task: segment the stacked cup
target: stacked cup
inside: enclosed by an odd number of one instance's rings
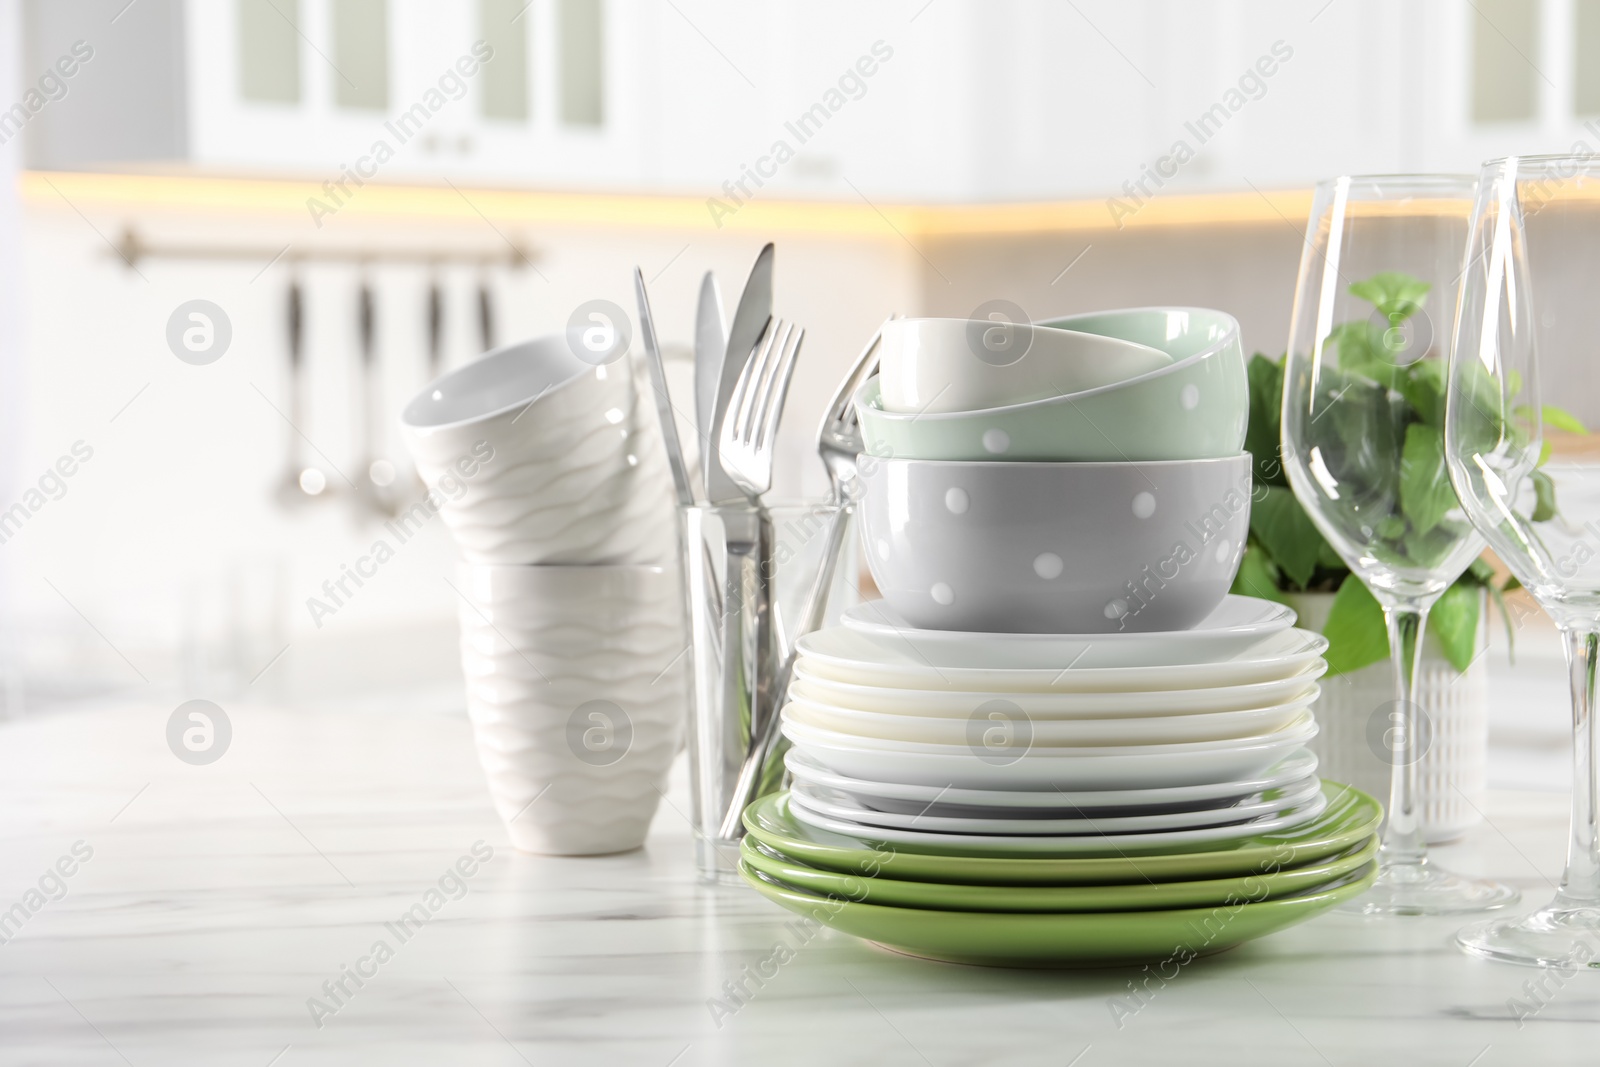
[[[435,514],[442,514],[464,558],[457,577],[469,716],[494,802],[516,847],[531,852],[572,855],[616,852],[640,846],[659,802],[669,767],[682,743],[687,704],[684,615],[671,485],[652,407],[636,383],[623,336],[600,352],[572,337],[555,335],[499,349],[427,386],[402,412],[402,425],[428,496],[389,524],[396,536],[407,537]]]

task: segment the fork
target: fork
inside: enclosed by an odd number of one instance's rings
[[[831,517],[818,573],[808,593],[795,638],[819,628],[840,557],[848,515],[853,511],[859,454],[865,451],[853,398],[864,381],[876,370],[883,327],[879,328],[841,381],[826,410],[817,435],[818,453],[828,473],[835,510]],[[737,838],[743,812],[773,754],[780,732],[777,725],[792,677],[796,652],[785,642],[781,666],[772,691],[771,711],[753,738],[718,835],[725,841]]]
[[[770,490],[776,437],[797,359],[804,341],[805,331],[776,317],[770,323],[758,348],[741,373],[732,392],[718,447],[723,467],[744,493],[754,501]]]
[[[740,749],[733,750],[740,772],[753,744],[766,732],[766,721],[777,713],[770,697],[786,645],[777,630],[772,601],[774,536],[769,514],[760,499],[770,488],[776,435],[796,360],[804,339],[804,331],[776,318],[770,319],[757,339],[729,394],[715,448],[717,466],[749,503],[722,508],[729,559],[729,592],[723,597],[722,642],[724,649],[747,649],[749,672],[725,680],[732,688],[725,698],[741,707]]]

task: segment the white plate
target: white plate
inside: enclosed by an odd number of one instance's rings
[[[1166,744],[1254,737],[1288,727],[1316,698],[1319,689],[1315,685],[1293,701],[1269,707],[1190,715],[1059,720],[1034,720],[1011,701],[1002,699],[970,705],[963,714],[929,717],[855,710],[808,699],[803,689],[795,692],[782,714],[796,721],[841,733],[875,739],[950,745],[968,744],[993,725],[1013,724],[1030,735],[1033,747]],[[995,718],[986,714],[994,708]]]
[[[1070,835],[1160,831],[1226,825],[1277,814],[1305,805],[1320,791],[1320,779],[1313,774],[1268,797],[1258,792],[1238,803],[1184,811],[1120,816],[1087,816],[1031,815],[1024,817],[1008,809],[1004,818],[991,811],[981,815],[953,815],[942,805],[930,805],[925,811],[912,813],[884,812],[863,804],[850,793],[797,781],[790,792],[809,809],[825,816],[872,826],[946,833],[1011,835]]]
[[[1037,750],[1010,757],[956,746],[893,744],[873,749],[857,739],[784,722],[783,730],[796,746],[826,768],[854,778],[968,789],[1067,790],[1134,789],[1230,782],[1257,777],[1315,734],[1315,725],[1279,732],[1262,739],[1175,745],[1056,750],[1047,756]]]
[[[829,787],[855,796],[874,809],[916,814],[934,803],[980,809],[1095,811],[1105,815],[1152,813],[1225,805],[1269,789],[1283,788],[1317,772],[1318,757],[1307,748],[1298,748],[1260,775],[1233,781],[1173,787],[1069,791],[1048,787],[1038,790],[987,790],[880,781],[852,777],[832,771],[801,750],[790,749],[784,763],[796,781]]]
[[[1117,668],[1208,662],[1237,655],[1265,637],[1292,627],[1297,617],[1292,609],[1265,599],[1229,594],[1219,606],[1192,629],[1180,631],[1091,634],[977,633],[920,629],[911,626],[883,600],[866,601],[849,607],[841,616],[842,625],[888,650],[906,650],[936,667],[1007,669]]]
[[[1140,692],[1080,693],[965,692],[958,690],[929,690],[853,684],[818,675],[803,659],[796,664],[793,692],[820,703],[866,711],[931,716],[966,715],[974,708],[995,699],[1008,699],[1035,720],[1190,714],[1263,707],[1294,700],[1310,690],[1328,667],[1320,657],[1300,673],[1272,681],[1234,686]]]
[[[1130,849],[1143,850],[1231,840],[1290,829],[1315,819],[1327,806],[1327,797],[1319,790],[1309,802],[1280,814],[1265,816],[1231,825],[1138,833],[1042,836],[955,834],[868,826],[823,815],[811,809],[801,797],[790,794],[790,809],[795,818],[810,826],[849,837],[900,845],[1014,853],[1043,853],[1060,855]]]
[[[996,718],[982,720],[974,735],[946,743],[906,741],[846,733],[797,719],[785,711],[782,720],[783,733],[798,745],[820,744],[871,751],[946,755],[963,752],[982,756],[987,762],[1011,762],[1034,759],[1049,760],[1073,757],[1104,757],[1218,751],[1291,736],[1304,743],[1319,732],[1312,712],[1301,708],[1286,726],[1243,737],[1177,742],[1135,742],[1123,745],[1035,745],[1028,721],[996,712]]]
[[[840,626],[833,626],[800,637],[796,647],[809,673],[849,683],[923,689],[1010,692],[1119,692],[1191,689],[1259,683],[1288,677],[1311,667],[1328,647],[1324,636],[1297,628],[1273,633],[1234,657],[1209,663],[1132,668],[1000,669],[936,667],[909,650],[885,649]]]

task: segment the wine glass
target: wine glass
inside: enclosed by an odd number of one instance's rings
[[[1377,882],[1349,908],[1369,914],[1447,914],[1491,909],[1516,900],[1512,888],[1453,875],[1429,863],[1417,805],[1421,715],[1416,703],[1415,676],[1429,609],[1483,549],[1483,542],[1459,508],[1442,461],[1445,376],[1451,314],[1473,200],[1474,180],[1464,175],[1397,175],[1337,178],[1317,185],[1301,264],[1284,371],[1281,450],[1288,483],[1318,531],[1383,608],[1395,681],[1393,701],[1374,709],[1367,736],[1386,739],[1379,756],[1391,764],[1390,793]],[[1261,522],[1292,521],[1291,500],[1257,502]]]
[[[1574,725],[1571,833],[1565,875],[1552,903],[1525,918],[1479,923],[1462,930],[1457,941],[1469,954],[1542,967],[1594,962],[1600,954],[1600,854],[1596,833],[1596,734],[1593,721],[1597,643],[1600,625],[1600,496],[1595,495],[1594,467],[1551,460],[1549,431],[1583,429],[1561,406],[1582,395],[1600,313],[1592,282],[1600,273],[1600,161],[1592,156],[1540,156],[1492,160],[1481,172],[1461,285],[1447,393],[1446,460],[1464,510],[1514,575],[1549,614],[1565,637]]]

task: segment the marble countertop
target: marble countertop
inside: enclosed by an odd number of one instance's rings
[[[455,715],[324,713],[230,706],[234,740],[218,763],[190,767],[166,748],[167,707],[58,715],[0,725],[0,1035],[0,1064],[300,1065],[305,1064],[636,1064],[642,1067],[767,1063],[980,1064],[1414,1064],[1467,1065],[1592,1063],[1600,1036],[1600,974],[1550,980],[1540,995],[1524,990],[1540,973],[1467,959],[1449,944],[1455,921],[1370,921],[1334,915],[1190,966],[1130,1014],[1132,971],[1024,972],[950,966],[898,957],[828,931],[797,947],[785,913],[744,888],[698,886],[693,876],[682,764],[644,850],[609,858],[549,858],[514,854],[486,797],[465,719]],[[1492,873],[1522,887],[1533,905],[1544,902],[1562,865],[1565,794],[1495,791],[1486,829],[1439,855],[1459,869]],[[794,955],[731,1016],[711,1008],[724,986],[784,942]],[[401,939],[390,925],[465,857],[470,871],[427,925]],[[329,1013],[310,1003],[357,965],[370,973]],[[1519,1024],[1511,997],[1539,1010]],[[392,946],[390,958],[371,958],[377,940]]]

